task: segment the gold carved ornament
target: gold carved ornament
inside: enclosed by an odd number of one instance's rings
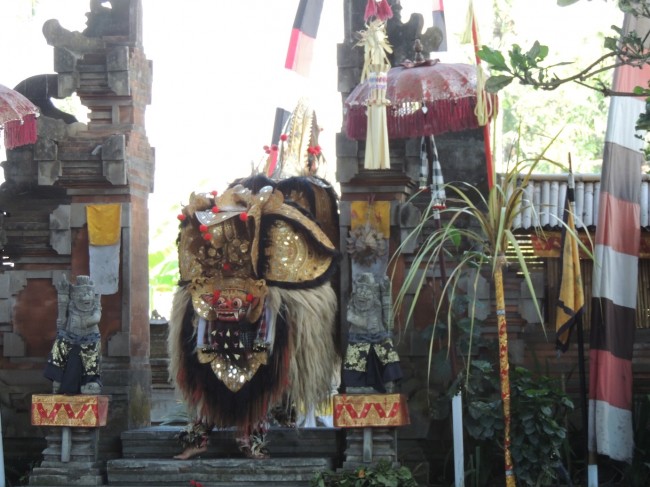
[[[187,282],[195,313],[208,321],[217,320],[219,296],[239,292],[250,298],[251,305],[246,314],[247,321],[254,323],[262,316],[267,290],[266,280],[288,283],[309,282],[322,276],[331,266],[335,255],[335,247],[319,226],[297,209],[285,203],[281,192],[265,186],[256,194],[239,185],[229,189],[220,196],[193,193],[188,204],[179,217],[182,222],[178,246],[181,281]],[[197,349],[197,358],[203,364],[209,363],[216,376],[234,393],[255,375],[260,366],[267,363],[267,351],[249,351],[244,362],[206,347]],[[267,216],[272,220],[265,235],[261,235],[261,222]],[[265,266],[257,275],[260,252],[264,252]]]

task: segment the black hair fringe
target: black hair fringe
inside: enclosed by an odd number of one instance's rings
[[[273,353],[269,357],[268,363],[259,367],[253,378],[238,391],[234,392],[227,388],[224,383],[217,378],[209,364],[203,364],[198,361],[195,352],[195,338],[192,324],[194,313],[191,300],[184,315],[181,334],[183,359],[181,364],[185,369],[186,383],[182,385],[189,400],[200,397],[205,404],[204,411],[209,411],[210,416],[202,419],[220,428],[235,427],[245,432],[265,418],[269,407],[281,398],[285,388],[289,369],[289,334],[287,322],[278,315]]]

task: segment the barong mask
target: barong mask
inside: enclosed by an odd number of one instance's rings
[[[313,286],[325,280],[334,264],[336,252],[333,244],[316,223],[297,208],[286,203],[282,192],[266,185],[256,193],[238,184],[219,196],[213,193],[193,193],[179,218],[182,222],[178,245],[181,282],[189,292],[193,309],[198,319],[195,323],[197,339],[197,357],[200,363],[210,364],[216,376],[234,393],[253,377],[259,366],[265,364],[267,352],[272,342],[272,323],[265,323],[265,302],[269,292],[269,285],[293,289]]]
[[[220,196],[193,193],[182,214],[183,223],[179,241],[179,264],[181,281],[190,283],[194,303],[198,313],[209,313],[206,307],[200,303],[202,294],[206,294],[206,282],[210,281],[217,287],[232,278],[248,280],[261,280],[283,287],[311,286],[331,269],[336,251],[333,244],[317,224],[296,207],[286,204],[282,193],[267,185],[254,194],[248,189],[238,184]]]

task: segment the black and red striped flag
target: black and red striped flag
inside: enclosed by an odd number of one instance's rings
[[[300,0],[296,13],[289,42],[285,64],[285,69],[306,79],[309,75],[313,55],[314,45],[317,36],[324,0]],[[289,118],[294,107],[278,106],[276,110],[272,135],[272,144],[277,145],[279,141],[281,133]],[[271,154],[272,160],[269,167],[270,175],[274,170],[277,158],[277,152]],[[296,98],[293,103],[297,103],[302,93],[296,93]]]
[[[289,46],[285,63],[285,68],[296,72],[306,77],[309,76],[313,51],[313,46],[317,36],[324,0],[300,0],[296,14],[291,34]]]

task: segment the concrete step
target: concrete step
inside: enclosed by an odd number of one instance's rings
[[[192,481],[199,482],[205,487],[249,487],[258,486],[273,487],[308,486],[316,472],[328,469],[334,469],[341,464],[340,454],[343,450],[344,432],[338,428],[297,428],[271,427],[267,434],[268,448],[271,458],[254,460],[243,457],[237,446],[235,429],[215,430],[211,433],[208,451],[191,460],[176,460],[171,458],[182,450],[177,437],[184,427],[180,425],[156,426],[122,432],[122,458],[109,460],[106,466],[108,486],[133,487],[153,486],[170,487],[189,487]]]
[[[340,461],[341,454],[344,450],[345,435],[343,430],[336,428],[319,427],[315,428],[305,428],[271,427],[267,434],[267,447],[272,458],[303,458],[307,457],[328,458],[335,462]],[[121,435],[123,459],[170,459],[182,450],[177,438],[178,434],[183,430],[183,426],[154,426],[146,428],[125,431]],[[214,430],[210,435],[208,451],[200,456],[204,459],[242,457],[236,442],[236,432],[230,428],[223,430]]]
[[[273,458],[256,460],[239,458],[176,460],[168,459],[120,459],[110,460],[107,464],[107,473],[108,485],[124,487],[136,486],[185,487],[192,485],[190,481],[199,482],[205,487],[248,487],[259,486],[274,487],[309,486],[316,472],[334,468],[331,458]]]

